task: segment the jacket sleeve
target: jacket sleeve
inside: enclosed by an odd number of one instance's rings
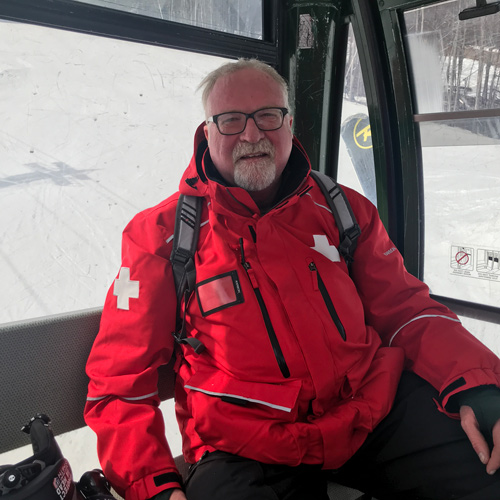
[[[179,480],[173,458],[166,440],[157,387],[157,367],[168,362],[172,356],[176,301],[164,227],[153,217],[140,214],[124,229],[122,244],[122,263],[119,274],[109,290],[103,310],[100,328],[87,363],[87,373],[90,379],[85,415],[86,422],[97,434],[99,460],[105,474],[117,492],[128,500],[147,500],[166,488],[179,487]]]
[[[500,385],[500,360],[492,352],[463,327],[457,316],[444,306],[430,298],[428,287],[405,270],[402,257],[389,238],[374,206],[358,194],[347,190],[355,214],[362,231],[354,257],[351,273],[364,306],[366,322],[378,332],[386,346],[400,347],[404,350],[406,362],[405,369],[413,371],[433,385],[440,393],[440,410],[445,409],[450,397],[458,392],[480,385]]]

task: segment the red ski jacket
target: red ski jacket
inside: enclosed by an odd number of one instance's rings
[[[262,215],[249,194],[241,188],[226,186],[212,165],[201,127],[195,138],[195,154],[181,181],[180,192],[204,197],[202,224],[196,257],[196,288],[188,304],[185,317],[187,334],[200,340],[206,348],[200,355],[184,344],[177,350],[176,413],[183,439],[183,451],[186,462],[195,463],[205,451],[222,450],[264,462],[285,464],[320,463],[325,468],[337,468],[350,458],[390,409],[403,369],[411,370],[430,382],[441,393],[440,408],[443,412],[449,398],[458,391],[485,384],[500,385],[500,363],[497,357],[466,331],[453,313],[429,298],[427,286],[405,271],[402,257],[388,237],[374,206],[357,192],[344,188],[362,232],[350,271],[338,252],[339,234],[325,198],[309,174],[309,161],[297,139],[285,171],[278,203],[268,212]],[[122,266],[106,298],[100,329],[86,367],[90,380],[85,419],[97,434],[100,462],[108,479],[127,500],[147,500],[164,489],[177,486],[176,468],[165,437],[157,390],[157,368],[170,360],[175,348],[176,298],[170,262],[178,193],[153,208],[138,214],[123,231]]]

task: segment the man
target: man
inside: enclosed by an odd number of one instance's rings
[[[106,476],[125,500],[272,499],[325,499],[327,478],[363,489],[382,499],[455,498],[499,499],[500,478],[495,473],[500,464],[500,360],[463,328],[454,314],[429,298],[427,287],[405,271],[402,259],[388,237],[373,205],[353,191],[345,188],[361,230],[354,261],[349,269],[338,253],[339,234],[324,197],[311,176],[309,160],[293,134],[286,84],[273,69],[255,60],[243,60],[220,67],[202,82],[206,122],[196,131],[194,156],[180,183],[181,192],[203,197],[202,225],[196,257],[196,291],[181,311],[187,335],[200,341],[206,349],[199,354],[184,342],[177,353],[176,412],[183,439],[183,454],[191,469],[184,490],[166,441],[156,388],[158,366],[169,361],[174,349],[176,298],[169,258],[178,194],[136,216],[124,231],[122,269],[106,300],[100,330],[87,365],[90,382],[85,418],[98,435],[99,456]],[[120,291],[124,281],[139,291],[123,300]]]

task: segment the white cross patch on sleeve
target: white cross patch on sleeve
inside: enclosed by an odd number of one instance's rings
[[[120,270],[118,278],[114,282],[113,294],[117,297],[117,309],[129,310],[129,298],[139,298],[139,281],[130,281],[130,268],[122,267]]]

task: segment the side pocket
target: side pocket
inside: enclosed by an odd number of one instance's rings
[[[184,386],[191,395],[191,398],[200,398],[206,401],[204,406],[211,405],[214,399],[246,407],[251,412],[268,412],[268,418],[275,418],[279,420],[288,421],[295,419],[296,405],[301,386],[301,381],[292,381],[281,384],[250,382],[236,379],[219,370],[213,369],[198,369]],[[205,395],[212,398],[208,399],[200,395]]]
[[[194,430],[205,445],[214,449],[254,459],[260,459],[264,457],[272,462],[297,464],[300,460],[300,451],[296,439],[288,429],[288,425],[297,421],[298,409],[298,399],[301,388],[301,382],[297,380],[288,381],[282,384],[258,383],[240,380],[212,367],[202,367],[184,383],[187,397],[187,406],[192,416]]]

